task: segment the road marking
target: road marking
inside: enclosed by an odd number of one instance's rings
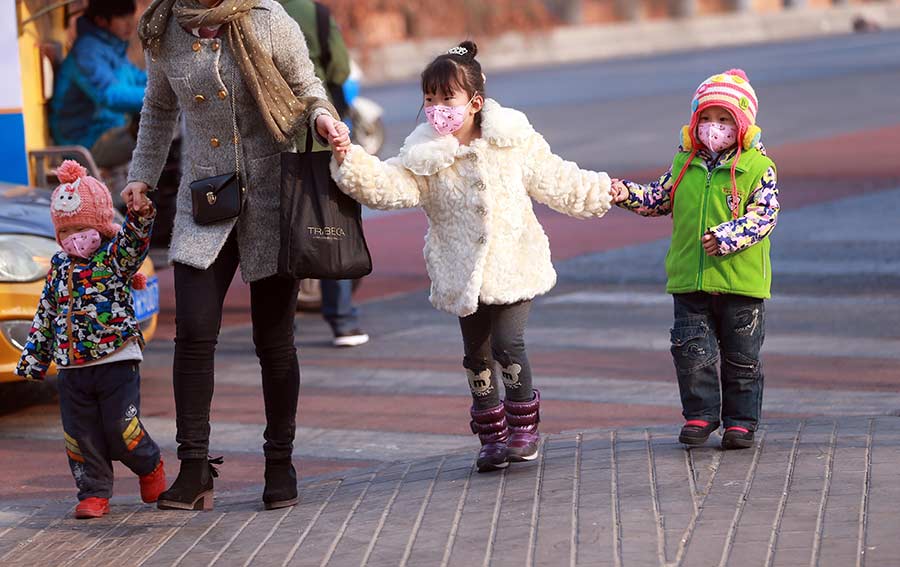
[[[352,390],[369,394],[390,394],[401,390],[410,395],[464,395],[468,392],[462,372],[421,371],[390,369],[367,369],[356,373],[342,368],[305,366],[304,371],[304,386],[336,391]],[[645,405],[671,407],[681,407],[674,372],[670,379],[662,381],[619,379],[600,376],[564,376],[542,375],[539,384],[542,396],[548,399],[596,403]],[[805,414],[836,415],[866,415],[891,413],[900,407],[900,400],[895,396],[881,392],[823,389],[819,386],[807,389],[767,386],[764,395],[764,410],[782,413],[795,413],[800,409]]]
[[[631,305],[644,306],[671,305],[673,300],[671,294],[646,292],[582,291],[551,296],[541,300],[541,304],[550,305]],[[803,307],[823,305],[836,306],[872,306],[887,305],[896,306],[898,302],[897,296],[839,296],[817,295],[773,295],[771,299],[766,300],[767,304],[783,305],[789,307]]]
[[[794,437],[785,475],[785,479],[775,516],[771,528],[765,563],[765,567],[771,567],[774,561],[776,548],[783,518],[788,499],[791,493],[792,485],[794,477],[794,472],[800,441],[806,422],[802,420],[797,429]]]
[[[670,352],[670,342],[668,326],[658,326],[653,329],[633,329],[541,326],[529,328],[526,332],[526,343],[540,345],[543,349],[592,349],[600,351],[641,351]],[[772,354],[831,357],[900,359],[900,340],[879,338],[805,334],[797,333],[789,334],[771,333],[766,335],[762,355]],[[386,335],[378,340],[385,350],[394,348],[393,341],[402,354],[412,339],[426,343],[432,341],[445,341],[459,333],[457,329],[442,325],[424,325],[419,327]]]

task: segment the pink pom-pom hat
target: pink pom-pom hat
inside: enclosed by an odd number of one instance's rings
[[[51,198],[51,216],[59,242],[59,233],[63,228],[84,226],[96,229],[104,238],[113,238],[121,228],[114,221],[114,211],[112,199],[108,189],[102,182],[88,175],[86,169],[75,161],[65,160],[57,170],[57,176],[61,183],[53,192]]]

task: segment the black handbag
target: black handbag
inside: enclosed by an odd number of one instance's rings
[[[189,186],[191,191],[193,219],[198,225],[206,225],[234,218],[241,214],[243,202],[243,191],[241,187],[239,170],[231,173],[203,179],[192,182]]]
[[[308,131],[305,153],[285,152],[281,154],[281,206],[280,225],[281,239],[278,265],[279,275],[299,279],[358,279],[372,272],[372,262],[363,231],[360,204],[339,190],[330,173],[331,151],[312,152],[312,132]]]
[[[241,214],[245,190],[242,184],[238,146],[240,141],[238,133],[234,96],[231,101],[233,132],[233,141],[235,156],[235,172],[197,180],[189,184],[192,202],[192,214],[195,222],[200,225],[207,225],[237,217]],[[235,86],[235,77],[233,69],[232,74],[232,85]]]

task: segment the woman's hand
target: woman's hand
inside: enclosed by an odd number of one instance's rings
[[[145,195],[150,191],[150,187],[146,183],[134,181],[128,184],[121,194],[123,201],[128,209],[140,213],[148,210],[150,201]]]
[[[342,124],[341,123],[328,114],[322,114],[316,118],[316,131],[321,138],[328,140],[330,145],[332,139],[338,137],[338,124]]]

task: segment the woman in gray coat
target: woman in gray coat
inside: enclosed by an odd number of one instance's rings
[[[264,449],[266,460],[264,502],[268,510],[297,503],[296,473],[291,463],[299,388],[299,368],[292,329],[298,283],[276,276],[279,245],[280,154],[307,126],[313,128],[320,140],[337,137],[335,114],[314,71],[301,30],[275,0],[154,0],[141,19],[139,32],[147,54],[148,81],[137,144],[124,197],[126,203],[143,197],[158,181],[180,112],[186,124],[183,174],[170,253],[174,268],[176,299],[176,328],[174,374],[178,452],[181,465],[177,480],[159,499],[159,508],[199,509],[211,507],[214,470],[208,462],[210,409],[214,380],[214,355],[226,292],[238,266],[245,281],[250,283],[253,338],[260,364],[267,422]],[[204,226],[193,222],[189,183],[238,170],[245,190],[243,210],[238,218]]]

